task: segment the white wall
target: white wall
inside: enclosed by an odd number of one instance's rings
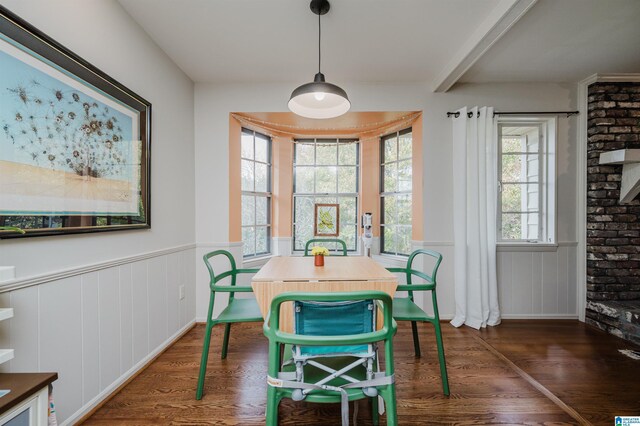
[[[457,86],[447,93],[433,93],[425,86],[414,84],[385,85],[381,84],[341,83],[351,97],[352,111],[422,110],[424,134],[424,217],[425,241],[418,244],[443,252],[445,258],[441,267],[439,298],[442,317],[452,317],[454,312],[453,293],[453,217],[452,178],[457,166],[452,163],[451,122],[445,114],[466,105],[494,106],[498,111],[543,111],[576,109],[576,86],[556,84],[465,84]],[[290,92],[297,84],[293,82],[288,84],[233,85],[195,84],[196,194],[196,223],[198,247],[198,257],[210,247],[223,246],[228,239],[228,184],[228,112],[285,111]],[[560,255],[570,265],[575,263],[576,219],[576,118],[558,118],[558,241],[563,242],[568,252]],[[521,273],[537,274],[541,279],[529,279],[530,285],[538,288],[532,296],[530,287],[521,289],[519,265],[523,262],[516,262],[510,272],[515,280],[500,276],[501,295],[509,294],[509,300],[503,303],[505,316],[518,316],[522,314],[551,316],[549,309],[542,309],[543,303],[532,302],[531,309],[521,309],[519,304],[511,302],[541,296],[543,288],[547,289],[545,298],[551,296],[550,286],[564,285],[575,288],[575,273],[551,282],[549,264],[563,264],[544,255],[544,260],[533,264],[536,271],[524,268]],[[206,310],[206,272],[203,266],[197,265],[197,298],[196,317],[204,318]],[[564,304],[562,309],[555,309],[554,315],[576,317],[575,304]],[[501,267],[512,261],[501,255]]]
[[[194,319],[195,212],[194,165],[194,120],[193,83],[151,40],[115,0],[0,0],[0,3],[115,79],[152,103],[151,186],[152,230],[129,231],[0,241],[0,264],[16,266],[17,280],[2,285],[25,286],[10,292],[0,286],[0,306],[15,307],[15,318],[0,324],[0,347],[14,347],[15,359],[3,367],[4,371],[58,371],[60,376],[54,387],[59,420],[64,420],[95,402],[134,371],[137,364],[151,356]],[[178,299],[178,285],[185,285],[186,299]]]

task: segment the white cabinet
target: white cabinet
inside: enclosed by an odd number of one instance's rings
[[[14,357],[14,349],[0,349],[0,364],[10,360]],[[0,321],[2,321],[13,317],[13,308],[0,308]]]
[[[0,389],[9,391],[10,392],[0,398],[0,425],[17,426],[48,426],[49,385],[57,379],[57,373],[2,373],[0,376]]]
[[[24,401],[11,409],[0,417],[0,425],[7,426],[47,426],[48,422],[48,384],[35,394],[29,397]]]

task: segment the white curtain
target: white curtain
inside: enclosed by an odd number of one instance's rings
[[[497,188],[497,150],[494,132],[493,107],[466,107],[459,110],[459,115],[453,119],[454,223],[455,255],[455,291],[456,313],[451,323],[457,328],[464,324],[477,329],[500,324],[496,272],[496,220]]]

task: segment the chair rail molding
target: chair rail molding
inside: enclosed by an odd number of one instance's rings
[[[140,254],[90,264],[37,275],[18,278],[0,283],[0,294],[28,287],[42,284],[92,272],[135,262],[193,249],[197,246],[194,244],[185,244],[164,249],[152,251]]]

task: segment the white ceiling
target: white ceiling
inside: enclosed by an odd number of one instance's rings
[[[189,77],[196,82],[235,83],[254,82],[310,82],[317,69],[317,16],[310,12],[307,0],[118,0],[126,10]],[[501,7],[519,0],[332,0],[330,13],[322,17],[323,39],[323,71],[330,82],[422,82],[431,86],[469,45],[477,42],[478,33]],[[640,71],[640,0],[538,0],[461,78],[468,82],[511,81],[577,81],[593,73]]]
[[[317,16],[310,11],[308,0],[119,0],[126,10],[156,42],[195,82],[310,82],[317,71]],[[332,0],[330,12],[322,17],[323,61],[322,70],[331,82],[357,81],[372,82],[419,82],[432,80],[445,65],[453,51],[464,42],[499,0]]]
[[[539,0],[521,20],[481,58],[464,76],[460,81],[473,82],[577,82],[595,73],[617,73],[640,72],[640,0]]]

